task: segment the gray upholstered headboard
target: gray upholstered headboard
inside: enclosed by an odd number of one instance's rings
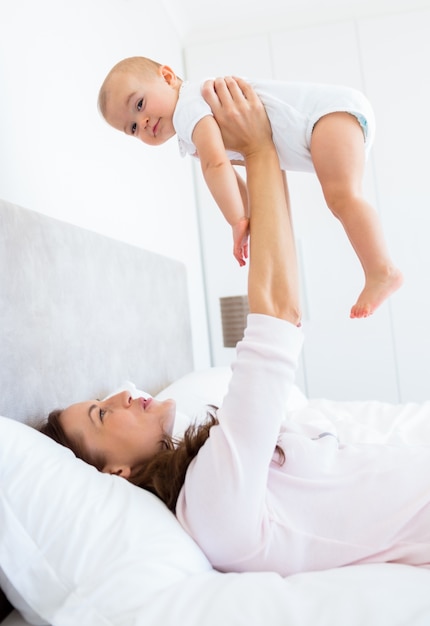
[[[193,368],[186,271],[182,263],[100,235],[0,200],[0,414],[22,421],[38,419],[54,408],[85,399],[102,397],[127,380],[153,394]]]

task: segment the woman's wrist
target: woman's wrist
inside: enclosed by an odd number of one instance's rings
[[[270,172],[270,168],[275,168],[280,171],[280,165],[278,155],[275,147],[271,139],[266,143],[260,144],[254,147],[250,147],[244,154],[245,166],[248,176],[250,171],[255,171],[254,176],[262,179],[263,183],[266,179],[266,175]],[[247,182],[249,186],[249,180],[247,176]]]

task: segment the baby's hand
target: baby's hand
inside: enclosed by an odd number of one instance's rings
[[[248,257],[248,250],[249,228],[249,218],[243,217],[232,227],[234,244],[233,253],[240,266],[242,267],[246,265],[246,260]]]

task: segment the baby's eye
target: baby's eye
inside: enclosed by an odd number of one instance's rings
[[[140,99],[137,103],[136,107],[138,111],[141,111],[143,107],[143,99],[144,98]]]
[[[134,135],[135,135],[137,127],[137,124],[135,123],[134,122],[131,126],[131,134]]]
[[[101,422],[103,422],[103,419],[106,413],[106,411],[105,410],[100,408],[99,413],[99,417]]]

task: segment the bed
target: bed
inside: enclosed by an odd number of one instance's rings
[[[0,200],[0,587],[14,609],[3,621],[3,625],[102,626],[213,626],[262,626],[365,626],[427,626],[430,622],[430,570],[395,564],[363,565],[297,575],[284,579],[274,573],[222,574],[212,569],[207,559],[160,501],[117,476],[103,475],[39,433],[31,426],[50,410],[85,398],[104,397],[126,387],[138,395],[142,389],[161,398],[175,397],[179,413],[175,427],[178,433],[210,403],[220,404],[231,376],[228,366],[195,371],[193,367],[186,273],[183,264]],[[335,402],[325,399],[308,400],[296,386],[289,401],[288,419],[309,421],[328,426],[345,440],[430,442],[430,403],[393,405],[370,402]]]

